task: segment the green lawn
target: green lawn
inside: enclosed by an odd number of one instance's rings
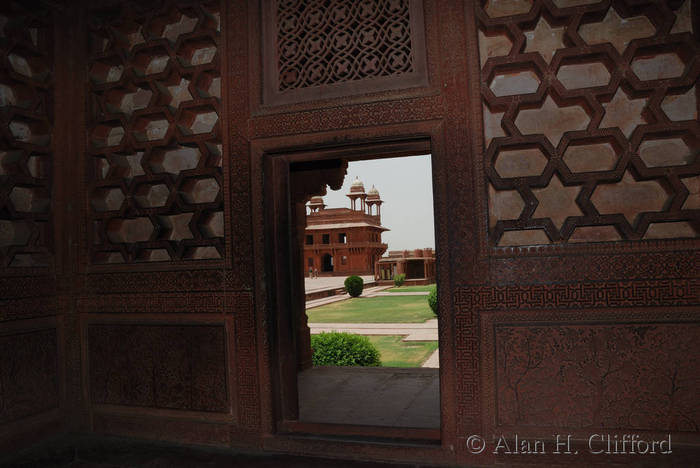
[[[383,367],[420,367],[425,361],[438,347],[438,341],[402,342],[402,336],[389,335],[391,336],[368,336],[369,340],[375,345],[380,353],[380,357]]]
[[[386,290],[388,292],[430,292],[435,286],[435,284],[428,284],[430,285],[407,286],[396,287]]]
[[[313,323],[422,323],[429,319],[435,318],[427,302],[427,296],[379,296],[370,298],[353,298],[310,309],[306,311],[308,322]]]

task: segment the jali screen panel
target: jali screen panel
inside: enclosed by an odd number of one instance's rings
[[[282,104],[333,97],[425,85],[427,81],[422,0],[361,0],[354,2],[334,0],[279,0],[275,2],[263,2],[265,87],[264,100],[266,104]]]
[[[5,2],[0,8],[0,270],[7,268],[48,266],[53,248],[51,230],[51,178],[52,94],[52,80],[53,60],[49,9],[25,8],[14,2]]]
[[[174,260],[221,259],[224,255],[224,224],[222,185],[221,94],[220,63],[220,14],[218,2],[190,4],[167,2],[156,8],[150,5],[123,4],[114,9],[97,11],[92,14],[89,67],[91,111],[91,124],[88,130],[90,160],[88,178],[90,186],[91,257],[92,263],[160,262]]]
[[[510,246],[651,239],[696,238],[700,235],[700,157],[700,127],[698,121],[698,76],[700,72],[700,42],[693,28],[693,16],[699,14],[691,1],[624,1],[602,2],[579,0],[488,0],[478,7],[484,133],[483,164],[487,176],[489,236],[491,246]]]

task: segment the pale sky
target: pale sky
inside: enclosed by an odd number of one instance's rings
[[[357,175],[363,183],[367,193],[373,185],[379,190],[380,198],[384,201],[381,207],[381,221],[383,226],[391,229],[382,234],[382,241],[388,244],[388,250],[409,250],[428,247],[435,249],[431,160],[430,155],[390,158],[351,162],[350,161],[343,187],[338,191],[333,191],[328,188],[324,200],[328,208],[350,207],[350,200],[345,196]]]

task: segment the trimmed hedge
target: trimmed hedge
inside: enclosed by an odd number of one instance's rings
[[[363,280],[360,276],[353,275],[346,278],[344,282],[344,285],[347,292],[351,297],[357,297],[361,295],[363,290],[364,284]]]
[[[405,281],[406,275],[402,273],[402,274],[395,275],[393,279],[396,287],[399,287],[403,285]]]
[[[435,285],[430,292],[428,296],[428,303],[431,309],[436,316],[438,315],[438,306],[437,289]]]
[[[366,336],[347,333],[335,332],[325,333],[326,332],[311,336],[312,360],[313,366],[380,366],[381,364],[379,352]]]

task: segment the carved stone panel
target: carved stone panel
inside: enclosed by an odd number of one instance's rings
[[[89,377],[92,403],[218,412],[226,411],[229,405],[226,378],[226,359],[224,326],[124,325],[111,324],[99,325],[95,324],[88,327],[88,343]]]
[[[55,329],[28,332],[0,336],[0,403],[0,423],[5,423],[58,407],[59,403],[59,383],[57,337]]]
[[[427,81],[422,0],[364,0],[353,2],[330,0],[280,0],[263,3],[264,105],[283,104],[426,85]]]
[[[497,406],[497,426],[515,426],[551,427],[571,429],[594,428],[648,430],[682,432],[698,432],[700,421],[700,404],[697,399],[700,377],[697,373],[698,365],[700,323],[639,323],[627,324],[560,325],[555,324],[514,326],[506,325],[495,326]]]

